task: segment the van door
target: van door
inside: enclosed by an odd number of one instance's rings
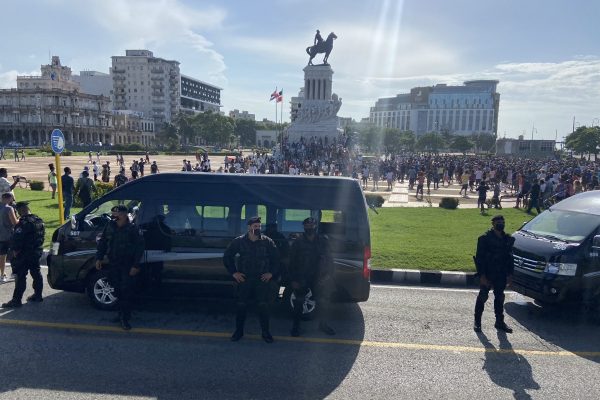
[[[192,199],[156,201],[153,206],[153,216],[144,226],[148,262],[152,265],[163,286],[177,286],[178,293],[183,293],[188,288],[191,292],[209,290],[208,286],[223,285],[231,286],[232,280],[223,265],[222,258],[224,250],[233,238],[232,229],[232,219],[230,215],[230,206],[225,205],[203,204]],[[197,288],[202,285],[203,289]]]
[[[123,204],[128,207],[130,219],[134,220],[141,210],[141,203],[139,200],[125,199],[114,199],[100,203],[93,209],[85,213],[80,213],[75,216],[74,229],[69,229],[66,233],[66,238],[62,246],[61,252],[63,257],[63,263],[80,266],[80,268],[65,268],[65,272],[75,274],[72,276],[64,276],[65,280],[75,279],[82,269],[91,268],[90,262],[94,260],[97,248],[97,242],[101,234],[111,218],[111,210],[114,206]]]

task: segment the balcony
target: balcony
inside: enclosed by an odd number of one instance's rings
[[[113,80],[125,80],[126,78],[125,76],[117,75],[113,75]]]
[[[117,68],[113,68],[112,72],[115,73],[124,73],[126,72],[125,69]]]
[[[162,74],[165,72],[163,68],[151,68],[151,73]]]

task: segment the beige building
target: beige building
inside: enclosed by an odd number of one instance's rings
[[[252,114],[247,111],[239,111],[237,108],[229,112],[229,117],[235,120],[238,119],[245,120],[249,120],[256,121],[255,114]]]
[[[150,50],[126,50],[126,56],[113,56],[111,72],[113,83],[113,106],[115,110],[131,110],[143,113],[145,118],[152,119],[158,124],[170,122],[180,110],[180,82],[181,78],[179,66],[179,62],[155,57]]]
[[[0,89],[0,142],[5,146],[13,142],[28,146],[41,145],[48,142],[52,130],[58,128],[62,130],[68,145],[109,141],[113,132],[110,99],[104,96],[81,93],[79,84],[71,78],[71,68],[61,65],[59,57],[53,56],[50,64],[41,66],[41,76],[17,76],[17,89]]]

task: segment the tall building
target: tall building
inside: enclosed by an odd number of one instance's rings
[[[180,91],[181,94],[180,101],[181,110],[187,112],[203,112],[208,111],[219,112],[221,107],[220,98],[220,93],[222,88],[213,85],[196,79],[182,74]]]
[[[380,98],[370,110],[369,121],[377,126],[409,130],[419,135],[429,132],[447,132],[460,135],[469,135],[473,133],[482,133],[497,134],[497,126],[500,94],[496,90],[499,80],[474,80],[464,82],[463,86],[449,86],[445,84],[440,84],[430,87],[418,87],[411,89],[410,93],[400,94],[391,98]]]
[[[113,132],[110,100],[107,96],[89,94],[82,92],[80,84],[73,79],[70,68],[62,65],[58,56],[53,56],[50,64],[41,66],[41,76],[17,76],[17,88],[0,90],[0,141],[4,146],[14,141],[27,146],[41,145],[48,142],[52,130],[58,127],[62,130],[68,145],[83,143],[111,142]]]
[[[126,56],[113,56],[111,72],[113,83],[113,106],[115,110],[130,110],[144,113],[144,117],[153,119],[157,124],[170,122],[180,109],[180,78],[179,62],[155,57],[151,51],[145,50],[126,50]]]
[[[73,80],[79,83],[82,92],[89,94],[100,95],[108,97],[112,97],[113,85],[112,78],[110,74],[97,71],[80,71],[80,75],[74,75]]]

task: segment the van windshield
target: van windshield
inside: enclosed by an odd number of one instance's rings
[[[526,224],[521,230],[535,235],[557,239],[572,242],[581,242],[593,232],[600,225],[600,217],[595,215],[588,214],[569,211],[557,210],[553,211],[547,210]]]

